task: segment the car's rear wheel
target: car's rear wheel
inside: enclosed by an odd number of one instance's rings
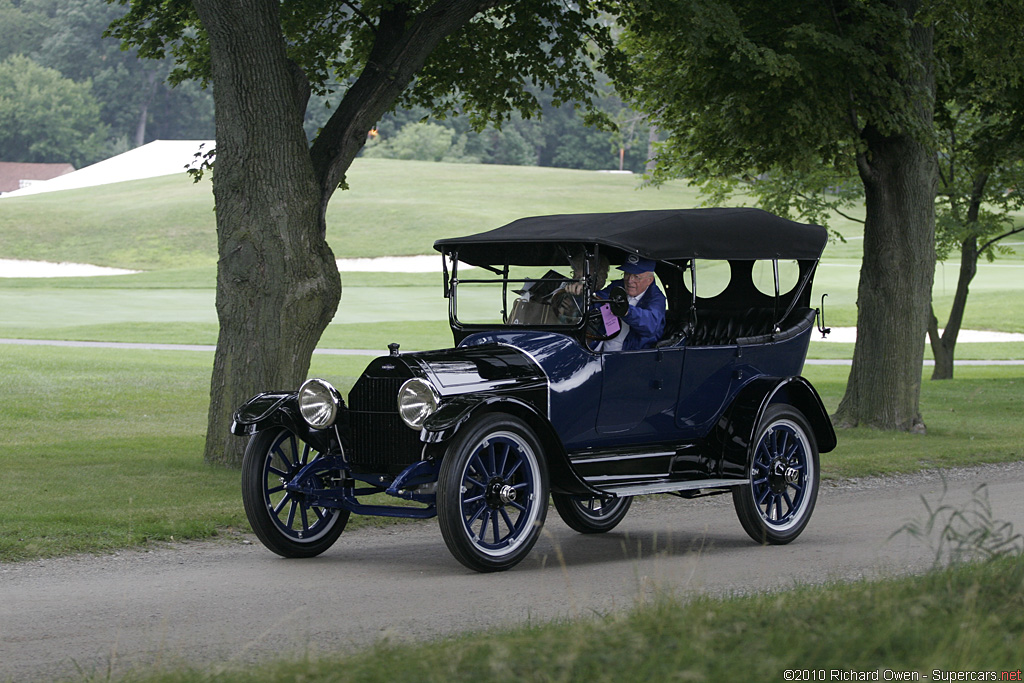
[[[255,534],[266,547],[282,556],[292,558],[316,556],[328,549],[343,532],[350,514],[347,510],[331,509],[310,504],[301,493],[287,491],[284,486],[305,466],[320,455],[290,430],[281,428],[259,432],[251,438],[243,458],[242,473],[242,495],[245,512]]]
[[[584,498],[563,494],[553,493],[552,498],[555,507],[563,521],[571,528],[581,533],[589,534],[594,533],[603,533],[611,530],[621,522],[630,508],[632,497],[609,498]]]
[[[809,520],[815,505],[819,483],[819,455],[814,435],[803,414],[788,405],[777,404],[767,407],[756,432],[749,470],[748,483],[733,489],[734,505],[743,528],[756,541],[763,544],[785,544],[791,542],[802,532]]]
[[[548,493],[548,480],[545,460],[538,440],[530,427],[517,417],[493,412],[478,418],[462,429],[449,446],[441,463],[437,503],[439,524],[445,543],[456,559],[473,570],[487,572],[509,569],[523,559],[535,544],[546,516]]]

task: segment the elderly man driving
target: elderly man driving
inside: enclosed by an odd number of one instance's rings
[[[623,272],[623,279],[612,282],[596,295],[601,298],[609,298],[609,292],[613,287],[620,286],[626,291],[629,305],[627,313],[621,318],[621,331],[614,337],[604,342],[600,350],[605,352],[622,350],[626,351],[653,347],[665,330],[666,306],[666,298],[654,281],[655,261],[630,255],[625,263],[617,268]]]

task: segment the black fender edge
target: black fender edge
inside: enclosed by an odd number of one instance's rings
[[[230,430],[232,434],[240,436],[249,436],[270,428],[281,427],[287,428],[323,454],[330,451],[333,433],[333,429],[319,430],[312,429],[302,418],[298,407],[297,392],[264,392],[251,398],[234,412]]]
[[[836,447],[837,439],[835,431],[818,393],[806,379],[800,376],[785,377],[760,377],[750,382],[742,388],[706,439],[705,447],[709,454],[720,454],[719,474],[724,477],[745,477],[755,432],[767,407],[773,404],[787,404],[800,411],[807,420],[812,430],[820,453],[830,452]]]
[[[504,412],[522,419],[533,429],[543,448],[548,470],[550,487],[553,492],[590,497],[604,497],[608,495],[587,484],[577,473],[573,467],[559,437],[547,418],[528,402],[505,396],[477,396],[456,397],[427,419],[421,433],[421,439],[434,445],[450,440],[470,419],[485,413]]]

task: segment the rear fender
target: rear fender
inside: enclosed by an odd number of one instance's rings
[[[819,452],[823,453],[831,451],[836,447],[837,439],[831,421],[818,394],[811,384],[803,376],[781,377],[760,377],[744,386],[708,436],[705,446],[709,454],[720,455],[719,474],[724,477],[745,477],[755,432],[767,407],[773,404],[787,404],[800,411],[806,418],[814,434]]]
[[[534,431],[541,443],[547,464],[551,491],[583,496],[599,496],[606,495],[585,483],[576,472],[571,463],[559,437],[546,417],[542,415],[529,403],[505,396],[479,396],[466,395],[447,402],[443,407],[426,420],[420,437],[429,443],[439,444],[447,441],[476,416],[492,412],[504,412],[518,417],[526,422]]]

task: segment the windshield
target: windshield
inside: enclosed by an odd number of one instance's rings
[[[463,264],[458,264],[458,270],[453,274],[452,309],[454,320],[461,325],[494,325],[576,327],[580,324],[587,309],[586,298],[607,285],[608,269],[607,259],[591,255],[589,262],[582,251],[578,249],[574,252],[566,251],[564,265],[546,266],[529,266],[505,265],[488,268],[470,268]]]

